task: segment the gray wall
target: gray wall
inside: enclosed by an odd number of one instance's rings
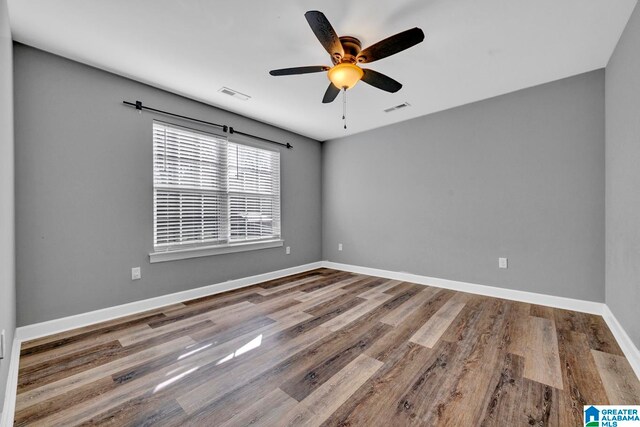
[[[606,303],[634,342],[640,348],[640,312],[637,307],[640,302],[640,54],[640,6],[637,6],[606,69],[606,231],[607,235],[606,248]]]
[[[333,261],[553,295],[604,302],[604,128],[604,72],[599,70],[375,130],[325,143],[323,149],[323,258]],[[500,256],[509,258],[508,270],[497,269]],[[337,250],[338,242],[345,244],[342,253]]]
[[[6,333],[6,358],[0,361],[0,412],[2,410],[12,342],[15,328],[16,314],[14,253],[14,149],[13,126],[12,50],[12,44],[8,16],[6,0],[0,0],[0,330],[4,329]]]
[[[25,325],[165,294],[321,260],[321,143],[102,71],[19,44],[14,44],[16,137],[16,197],[18,325]],[[152,160],[152,119],[161,117],[124,107],[121,101],[138,99],[154,107],[233,126],[240,130],[273,139],[291,142],[295,149],[281,151],[283,237],[292,250],[291,256],[279,248],[161,263],[149,264],[148,254],[153,249]],[[142,281],[131,282],[130,268],[142,266]],[[162,118],[166,121],[181,124],[176,119]]]

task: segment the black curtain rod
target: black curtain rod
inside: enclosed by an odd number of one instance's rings
[[[189,117],[157,109],[143,105],[141,101],[137,101],[134,103],[126,101],[123,101],[123,105],[124,104],[135,107],[138,111],[147,110],[183,119],[216,127],[223,129],[224,133],[228,131],[228,127],[226,125],[222,125]]]
[[[289,149],[293,148],[292,144],[287,143],[283,143],[275,141],[258,136],[242,132],[239,131],[234,129],[233,127],[229,127],[229,133],[232,134],[236,134],[241,135],[260,140],[266,142],[283,146]]]
[[[266,142],[283,146],[289,149],[293,148],[292,144],[279,142],[268,139],[236,130],[232,127],[189,117],[161,110],[143,105],[141,101],[137,101],[134,103],[123,100],[123,104],[134,107],[139,111],[147,110],[170,116],[171,116],[210,126],[217,127],[223,130],[224,133],[236,134],[260,140]]]

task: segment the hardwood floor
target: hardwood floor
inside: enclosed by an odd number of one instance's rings
[[[259,426],[342,425],[383,426],[420,425],[467,426],[582,425],[583,404],[640,404],[640,384],[602,317],[326,269],[319,269],[223,294],[211,296],[24,343],[21,350],[15,425],[188,425]]]

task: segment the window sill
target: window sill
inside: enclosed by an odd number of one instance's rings
[[[154,263],[201,257],[223,254],[242,252],[263,249],[279,247],[283,246],[283,240],[271,240],[265,241],[238,243],[226,246],[218,246],[202,247],[159,252],[149,253],[150,263]]]

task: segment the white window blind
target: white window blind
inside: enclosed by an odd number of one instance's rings
[[[280,175],[279,152],[271,151],[230,142],[226,138],[159,122],[153,123],[154,183],[154,246],[156,251],[167,251],[206,246],[230,246],[234,244],[280,239]]]

